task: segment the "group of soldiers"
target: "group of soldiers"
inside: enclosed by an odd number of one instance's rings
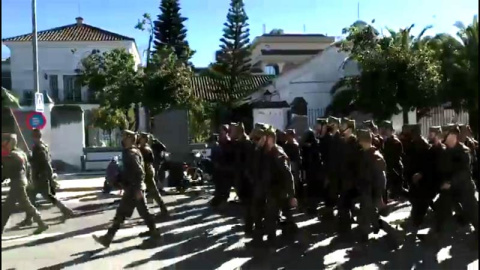
[[[394,244],[399,245],[406,235],[415,237],[430,207],[434,211],[434,222],[429,239],[439,240],[444,232],[445,223],[454,211],[459,222],[464,225],[473,225],[476,234],[478,225],[478,201],[475,196],[476,189],[472,176],[478,181],[478,169],[475,165],[478,153],[478,143],[472,138],[468,125],[450,125],[442,127],[430,127],[428,141],[421,136],[420,125],[404,125],[400,134],[396,136],[391,122],[383,121],[378,128],[372,120],[364,121],[362,129],[357,129],[355,120],[330,116],[326,119],[318,118],[314,130],[309,129],[299,138],[294,130],[279,131],[269,125],[257,123],[250,134],[246,135],[243,123],[233,123],[221,127],[217,144],[213,145],[211,158],[214,166],[212,180],[215,186],[215,194],[209,205],[217,209],[227,202],[233,187],[244,209],[245,234],[253,238],[252,245],[275,247],[277,225],[281,225],[284,235],[292,236],[298,228],[293,219],[293,209],[297,208],[301,211],[311,215],[317,215],[321,221],[335,224],[341,238],[355,240],[363,246],[368,243],[368,233],[384,230],[390,237]],[[38,225],[37,234],[48,229],[34,205],[38,193],[59,208],[65,218],[73,217],[75,213],[58,200],[50,190],[53,174],[48,147],[42,140],[40,130],[33,130],[34,145],[30,157],[18,148],[16,134],[4,134],[8,156],[2,158],[2,179],[11,179],[11,188],[6,201],[2,206],[2,233],[17,201],[26,218],[20,225],[28,225],[35,221]],[[93,236],[98,243],[108,247],[122,224],[136,209],[145,222],[149,230],[140,234],[155,239],[161,235],[155,224],[155,218],[147,207],[145,190],[161,208],[160,217],[168,216],[168,211],[155,183],[155,177],[158,166],[153,150],[149,145],[151,135],[124,130],[122,137],[122,169],[118,179],[124,192],[111,226],[103,237]],[[412,205],[411,215],[405,226],[405,235],[381,218],[390,215],[389,201],[408,199]],[[352,222],[359,223],[359,239],[353,239]],[[354,207],[358,201],[361,208]],[[268,242],[262,241],[265,234]]]
[[[35,128],[32,132],[32,136],[34,144],[30,154],[28,155],[18,147],[18,140],[16,134],[2,134],[2,151],[6,149],[7,156],[2,156],[2,182],[6,179],[10,179],[10,190],[6,199],[2,207],[2,234],[10,216],[14,210],[17,201],[21,210],[26,213],[25,219],[17,225],[21,226],[29,226],[35,221],[38,225],[35,235],[48,229],[48,225],[43,221],[39,212],[36,208],[36,195],[41,194],[43,198],[57,207],[63,215],[64,220],[72,217],[76,214],[56,198],[52,187],[54,179],[53,178],[54,173],[52,168],[48,145],[42,141],[42,132]]]
[[[283,132],[263,123],[257,123],[248,137],[242,122],[221,126],[218,143],[212,150],[212,161],[214,165],[213,180],[215,187],[214,197],[209,204],[216,209],[226,204],[233,187],[245,211],[245,233],[253,238],[252,244],[270,247],[275,245],[277,225],[281,227],[285,235],[291,235],[298,229],[292,219],[292,209],[296,207],[301,211],[311,215],[317,215],[321,221],[334,224],[341,239],[356,241],[361,246],[368,244],[368,233],[384,230],[397,247],[407,238],[415,239],[429,208],[433,210],[435,223],[428,238],[417,237],[434,241],[440,240],[446,223],[454,210],[457,221],[462,225],[473,225],[476,234],[478,223],[478,201],[475,196],[476,188],[472,178],[479,179],[477,166],[478,144],[472,137],[469,127],[465,125],[430,126],[428,140],[422,137],[420,124],[404,125],[398,138],[390,121],[383,121],[378,127],[373,120],[364,121],[362,129],[357,129],[355,119],[330,117],[317,119],[314,129],[309,129],[299,138],[294,130],[290,129]],[[411,202],[412,208],[410,217],[404,225],[403,232],[381,219],[391,213],[391,200],[400,201],[407,200]],[[360,232],[356,240],[352,231],[352,222],[358,223]],[[261,240],[267,234],[267,243]],[[354,206],[360,202],[359,210]]]

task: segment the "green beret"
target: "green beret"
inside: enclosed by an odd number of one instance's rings
[[[327,119],[325,118],[317,118],[316,121],[317,124],[323,125],[327,124]]]
[[[386,120],[382,121],[379,125],[381,127],[386,129],[393,130],[393,126],[392,122],[388,120]]]
[[[432,133],[438,134],[437,135],[442,133],[442,127],[440,126],[432,126],[429,128],[429,132]]]
[[[331,124],[335,124],[339,125],[340,123],[340,119],[336,117],[330,116],[329,116],[327,120],[327,121],[329,125]]]
[[[371,130],[364,129],[360,129],[358,130],[357,131],[357,139],[360,141],[366,141],[371,142],[372,140],[372,135],[370,131]]]

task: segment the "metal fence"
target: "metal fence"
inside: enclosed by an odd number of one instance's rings
[[[446,109],[442,107],[436,107],[438,108],[433,108],[430,112],[428,116],[423,117],[417,121],[421,124],[422,134],[423,136],[427,136],[429,131],[429,127],[434,126],[442,126],[451,123],[459,123],[468,124],[469,118],[468,112],[464,111],[457,113],[452,109]]]
[[[322,109],[316,108],[318,109],[308,109],[307,113],[308,121],[308,125],[309,127],[313,127],[315,125],[316,121],[317,118],[322,117],[324,116],[325,110],[326,109]]]

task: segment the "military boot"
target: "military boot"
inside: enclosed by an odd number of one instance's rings
[[[38,227],[34,232],[33,234],[40,234],[47,230],[49,227],[45,222],[44,224],[43,220],[41,221],[36,222],[38,223]]]
[[[32,218],[27,217],[27,218],[24,219],[24,220],[17,224],[17,226],[22,227],[30,226],[34,224],[33,223]]]
[[[97,237],[99,236],[93,235],[92,234],[93,239],[98,243],[107,248],[109,247],[113,239],[114,234],[109,234],[107,231],[107,234],[103,236]]]
[[[161,237],[161,234],[159,230],[157,229],[153,229],[155,230],[151,230],[143,232],[138,235],[140,237],[147,237],[156,238]]]
[[[32,219],[38,224],[38,228],[34,231],[34,234],[39,234],[47,230],[49,227],[43,220],[41,217],[39,212],[37,211],[36,211],[31,218]],[[28,217],[23,221],[26,221],[30,219],[30,217]]]

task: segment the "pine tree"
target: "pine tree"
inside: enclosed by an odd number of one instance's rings
[[[220,47],[221,51],[217,53],[217,59],[218,63],[221,68],[223,75],[229,76],[230,80],[229,90],[232,91],[236,83],[237,78],[246,75],[250,75],[250,66],[249,31],[248,17],[245,11],[243,0],[231,0],[230,8],[229,8],[227,16],[227,22],[223,24],[225,25],[223,37],[220,40],[221,43]]]
[[[157,17],[157,19],[154,23],[154,51],[165,49],[167,47],[173,47],[178,59],[187,62],[193,54],[190,50],[188,42],[186,41],[187,31],[183,23],[188,19],[181,16],[179,0],[161,0],[160,13]]]

